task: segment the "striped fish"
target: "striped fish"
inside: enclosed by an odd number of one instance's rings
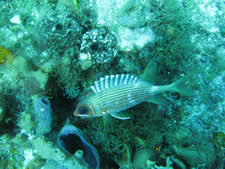
[[[122,111],[132,107],[143,102],[159,103],[158,97],[161,93],[169,91],[182,93],[182,91],[178,88],[183,80],[181,79],[174,83],[167,85],[159,86],[155,86],[133,75],[127,74],[119,74],[113,75],[106,76],[95,82],[94,86],[90,86],[94,93],[95,94],[86,98],[86,99],[79,103],[74,113],[75,116],[102,116],[108,114],[114,117],[121,119],[129,119],[130,117],[126,115]]]

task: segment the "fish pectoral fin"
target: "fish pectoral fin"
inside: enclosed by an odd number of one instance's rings
[[[116,118],[119,119],[123,120],[127,120],[131,118],[128,113],[124,112],[119,112],[115,113],[110,113],[111,116]]]

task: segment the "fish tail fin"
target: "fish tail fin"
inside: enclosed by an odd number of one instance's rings
[[[194,94],[194,90],[189,87],[188,88],[187,80],[190,78],[191,74],[190,74],[186,76],[185,76],[180,79],[169,85],[170,91],[176,92],[182,95],[186,96],[190,96]]]

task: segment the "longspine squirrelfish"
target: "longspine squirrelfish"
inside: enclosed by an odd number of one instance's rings
[[[169,91],[178,92],[182,93],[178,86],[183,80],[178,80],[177,82],[167,85],[159,86],[155,86],[147,82],[140,79],[133,75],[127,74],[122,74],[120,75],[114,75],[106,76],[98,81],[95,81],[95,85],[90,88],[94,91],[94,95],[88,97],[80,103],[78,105],[74,113],[75,116],[102,116],[106,114],[109,114],[114,117],[121,119],[129,119],[129,117],[123,115],[122,111],[132,107],[140,103],[145,102],[151,102],[155,103],[156,97],[161,93]]]

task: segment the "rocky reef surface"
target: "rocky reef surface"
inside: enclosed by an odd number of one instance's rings
[[[150,169],[171,168],[178,169],[200,168],[209,169],[224,169],[225,143],[225,27],[225,3],[221,0],[78,0],[4,0],[0,2],[0,140],[0,168],[33,169],[39,168],[46,169],[84,169],[88,168],[101,169]],[[141,78],[148,65],[152,66],[151,80],[156,85],[170,84],[184,76],[189,75],[185,82],[188,87],[194,91],[191,96],[186,96],[176,93],[165,93],[157,104],[149,103],[142,103],[130,109],[123,111],[132,117],[128,120],[120,120],[110,116],[85,118],[73,116],[73,112],[80,101],[91,94],[90,87],[95,81],[107,75],[126,74],[134,74]]]

